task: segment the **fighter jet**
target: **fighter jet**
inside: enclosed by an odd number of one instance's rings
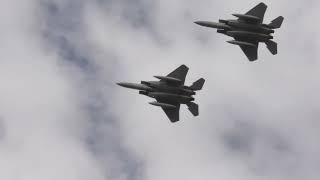
[[[179,121],[179,116],[180,104],[186,104],[189,110],[194,116],[198,116],[199,112],[197,103],[191,102],[195,100],[192,96],[196,94],[195,90],[196,91],[201,90],[205,81],[202,77],[190,86],[185,86],[184,84],[186,76],[188,71],[188,66],[182,65],[176,69],[172,72],[166,76],[153,76],[160,81],[141,81],[141,83],[116,83],[123,87],[139,90],[139,94],[145,95],[152,98],[157,100],[149,103],[152,105],[161,107],[168,117],[172,123]]]
[[[227,42],[235,45],[239,45],[242,50],[250,61],[257,60],[258,56],[257,54],[258,46],[259,42],[264,42],[269,50],[273,55],[277,54],[277,43],[271,40],[273,38],[272,33],[274,33],[274,29],[280,28],[284,19],[281,15],[275,19],[269,24],[263,24],[264,15],[267,7],[264,3],[260,3],[252,9],[245,14],[232,14],[239,19],[227,20],[220,19],[218,23],[214,22],[202,21],[196,21],[195,23],[199,25],[212,28],[216,28],[218,33],[220,33],[234,38],[235,39]]]

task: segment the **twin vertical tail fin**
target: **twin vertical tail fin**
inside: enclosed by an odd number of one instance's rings
[[[269,24],[268,23],[268,27],[272,28],[270,29],[275,29],[280,28],[284,19],[282,16],[280,16],[275,19]],[[277,54],[277,43],[273,41],[269,40],[265,42],[268,49],[273,55]]]
[[[200,78],[200,79],[193,83],[189,88],[195,91],[200,90],[201,90],[204,84],[205,80],[202,78]]]
[[[273,41],[269,40],[265,42],[268,49],[273,55],[277,54],[277,43]]]
[[[280,16],[275,19],[269,24],[267,25],[273,29],[275,29],[280,28],[284,19],[282,16]]]
[[[198,116],[199,114],[199,109],[198,104],[197,104],[193,102],[190,102],[185,105],[187,105],[189,110],[193,115],[194,116]]]
[[[185,105],[187,105],[189,110],[193,115],[194,116],[198,116],[199,114],[199,108],[198,104],[197,104],[193,102],[190,102]],[[201,78],[200,79],[194,82],[189,88],[195,91],[200,90],[201,90],[205,82],[205,79]]]

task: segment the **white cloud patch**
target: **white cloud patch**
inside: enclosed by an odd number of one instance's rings
[[[76,82],[69,75],[73,70],[54,53],[45,48],[41,42],[40,24],[37,14],[37,1],[22,1],[18,3],[9,1],[4,1],[1,7],[1,28],[0,32],[2,36],[1,46],[0,79],[1,83],[0,94],[0,112],[1,122],[0,157],[1,179],[23,180],[32,179],[104,179],[103,174],[85,144],[84,139],[88,122],[87,115],[83,109],[77,93]]]

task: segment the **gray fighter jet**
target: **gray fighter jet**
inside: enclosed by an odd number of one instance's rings
[[[186,104],[191,113],[195,116],[198,116],[199,112],[197,103],[191,102],[195,99],[191,96],[196,94],[195,90],[196,91],[201,90],[205,81],[203,78],[199,79],[190,86],[185,86],[184,84],[186,76],[188,71],[188,66],[182,65],[166,76],[153,76],[160,81],[143,81],[139,84],[133,83],[116,83],[123,87],[139,90],[139,94],[145,95],[152,98],[154,98],[157,100],[154,102],[150,102],[150,104],[156,106],[160,106],[164,111],[170,120],[171,122],[175,122],[179,121],[179,116],[180,104]]]
[[[212,28],[216,28],[218,33],[233,37],[236,40],[227,41],[227,42],[235,45],[239,45],[250,61],[254,61],[258,58],[257,51],[259,42],[264,42],[269,50],[273,55],[277,54],[277,43],[271,40],[274,37],[270,34],[274,33],[274,29],[280,28],[284,19],[281,15],[275,19],[269,24],[263,24],[264,15],[267,7],[264,3],[261,3],[249,11],[245,14],[232,14],[239,19],[231,20],[219,20],[219,23],[214,22],[202,21],[196,21],[195,23],[199,25]]]

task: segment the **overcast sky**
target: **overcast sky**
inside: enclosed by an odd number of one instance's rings
[[[274,56],[260,43],[258,62],[249,62],[239,47],[224,42],[232,38],[217,34],[215,30],[198,26],[192,22],[200,20],[216,21],[220,18],[232,18],[231,13],[245,13],[260,2],[251,0],[152,0],[1,0],[0,17],[0,179],[7,180],[169,180],[303,180],[318,180],[320,176],[320,94],[320,52],[319,18],[320,2],[315,0],[269,0],[264,2],[269,6],[265,16],[266,24],[281,14],[285,18],[282,28],[276,31],[275,40],[278,44],[278,55]],[[201,77],[206,79],[205,88],[196,95],[196,101],[200,106],[200,116],[195,117],[182,105],[179,123],[172,124],[160,108],[148,104],[152,99],[140,95],[135,91],[116,86],[115,82],[138,82],[142,80],[153,80],[152,75],[165,75],[184,63],[190,68],[186,83],[190,84]]]

